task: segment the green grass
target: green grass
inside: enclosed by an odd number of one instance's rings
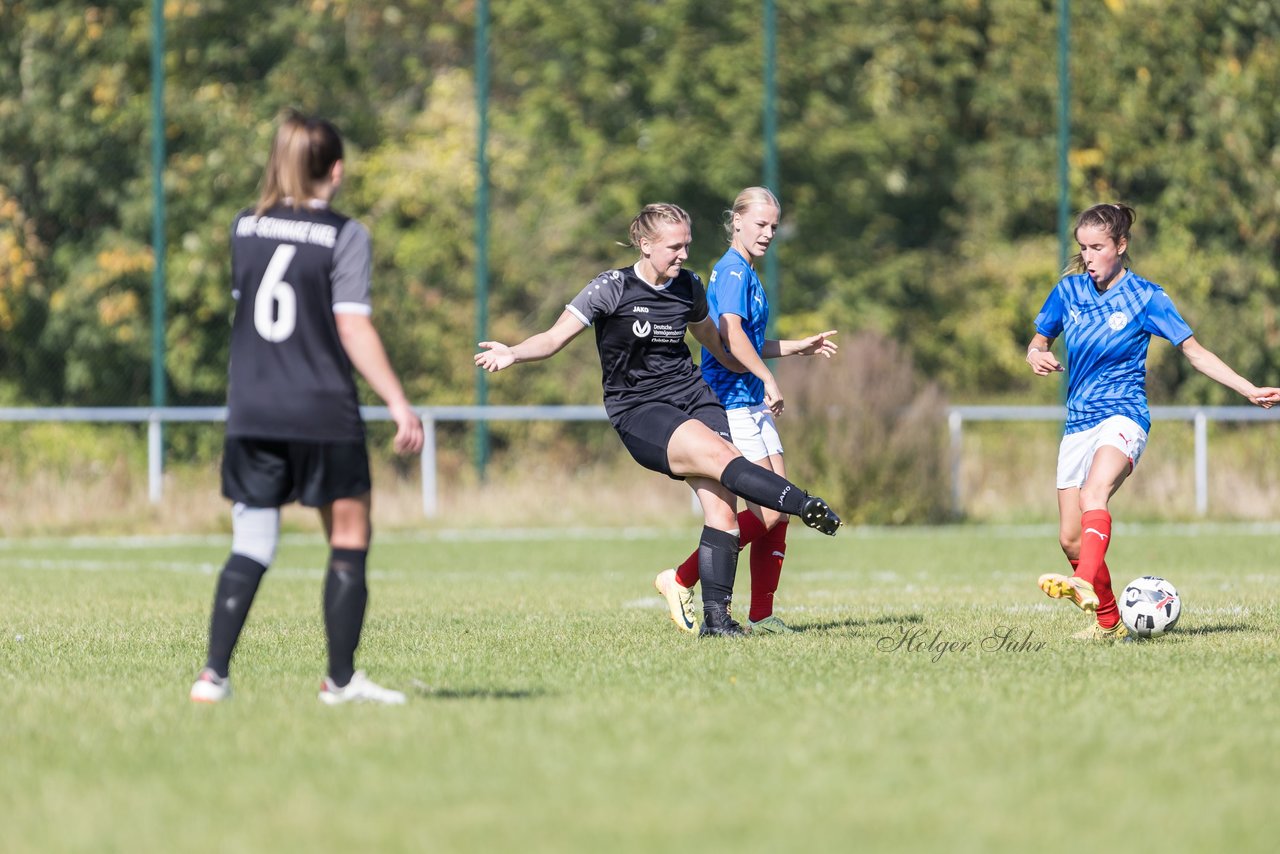
[[[701,641],[675,632],[650,585],[653,573],[688,553],[697,531],[385,535],[371,556],[371,612],[358,662],[376,680],[411,692],[405,708],[324,707],[314,698],[325,663],[319,608],[324,549],[309,535],[288,536],[260,593],[233,667],[236,698],[217,707],[194,707],[184,696],[203,658],[208,603],[229,539],[0,541],[0,805],[4,851],[340,850],[885,851],[1275,850],[1270,820],[1280,769],[1280,532],[1270,527],[1119,527],[1108,559],[1121,583],[1146,572],[1166,575],[1183,593],[1184,617],[1175,632],[1156,641],[1114,646],[1081,645],[1065,638],[1083,624],[1081,614],[1038,593],[1035,576],[1062,565],[1052,527],[846,531],[832,541],[796,526],[778,610],[801,634],[739,641]],[[888,651],[879,639],[917,628],[970,647],[945,653]],[[1033,643],[1024,651],[983,651],[981,641],[1004,625]],[[738,598],[748,601],[744,558]]]

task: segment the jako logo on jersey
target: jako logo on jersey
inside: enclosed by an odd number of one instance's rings
[[[632,330],[636,337],[641,338],[645,338],[649,336],[651,332],[651,323],[646,321],[637,320],[633,322]]]
[[[1085,529],[1084,534],[1092,533],[1099,537],[1104,542],[1109,539],[1109,535],[1104,534],[1094,528],[1090,527]]]
[[[1108,326],[1114,331],[1119,331],[1127,325],[1129,318],[1122,312],[1114,312],[1108,319]]]
[[[649,308],[644,306],[636,305],[638,306],[633,306],[633,313],[649,313]]]

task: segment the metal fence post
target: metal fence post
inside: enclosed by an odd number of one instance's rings
[[[152,410],[148,415],[148,473],[149,499],[151,504],[158,504],[162,501],[163,461],[162,420],[161,413],[157,410]]]
[[[435,518],[438,512],[436,432],[434,416],[429,410],[421,412],[424,433],[424,440],[420,458],[423,515],[428,518]]]
[[[1207,448],[1207,414],[1202,410],[1197,410],[1194,415],[1195,503],[1197,515],[1202,517],[1206,515],[1208,502],[1207,489],[1208,471]]]
[[[952,515],[959,519],[963,514],[961,483],[961,470],[963,417],[960,412],[953,409],[948,413],[948,424],[950,440],[951,466]]]

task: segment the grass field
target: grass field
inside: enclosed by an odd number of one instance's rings
[[[325,659],[319,605],[324,552],[313,535],[288,536],[263,586],[233,667],[236,697],[217,707],[193,707],[185,693],[203,658],[208,602],[229,538],[0,540],[0,803],[4,851],[566,851],[1039,850],[1273,851],[1272,814],[1280,775],[1280,530],[1272,526],[1120,526],[1108,558],[1119,580],[1155,572],[1176,582],[1185,601],[1182,622],[1171,636],[1139,644],[1092,646],[1066,640],[1083,618],[1035,589],[1035,576],[1060,565],[1052,527],[847,530],[832,541],[796,526],[778,607],[799,635],[702,642],[675,632],[651,587],[652,574],[687,553],[697,531],[530,531],[387,534],[374,545],[370,615],[358,662],[374,679],[412,694],[405,708],[323,707],[315,698]],[[955,642],[947,651],[891,649],[903,633],[919,629],[921,642]],[[982,644],[1004,626],[1019,648],[993,651]],[[745,610],[747,590],[744,559],[738,593]]]

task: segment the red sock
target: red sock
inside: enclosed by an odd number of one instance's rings
[[[761,538],[767,531],[762,521],[749,509],[745,509],[738,514],[737,519],[740,531],[739,538],[739,547],[741,548]],[[689,557],[676,568],[676,582],[686,588],[694,587],[698,582],[700,578],[698,567],[698,553],[696,549]]]
[[[1105,560],[1105,555],[1111,539],[1112,518],[1108,510],[1091,510],[1082,514],[1082,537],[1080,559],[1074,575],[1092,583],[1099,598],[1097,615],[1098,623],[1104,628],[1112,628],[1119,620],[1118,606],[1111,585],[1111,578]]]
[[[786,536],[788,525],[784,519],[753,544],[750,554],[751,598],[749,619],[754,622],[759,622],[772,614],[774,595],[779,585],[780,575],[785,554]]]

